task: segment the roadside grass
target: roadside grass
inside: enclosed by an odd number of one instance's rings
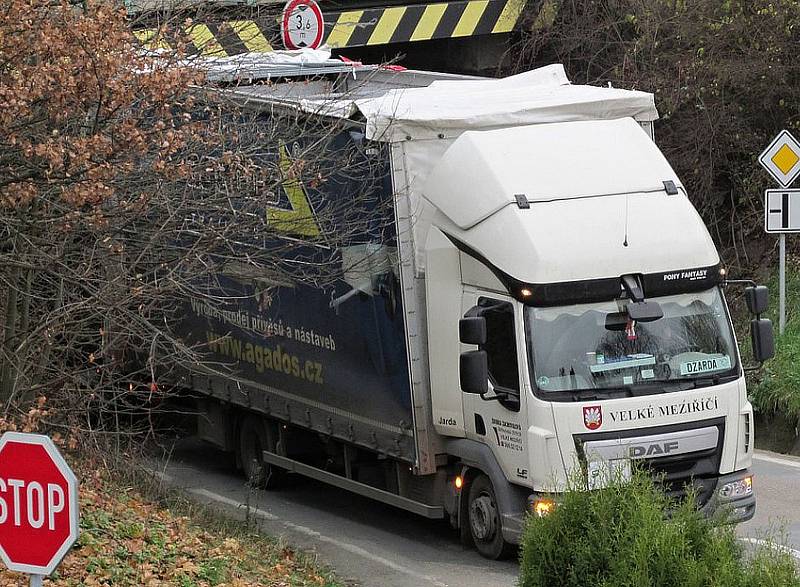
[[[115,473],[87,458],[70,460],[80,479],[81,533],[79,540],[56,571],[44,584],[68,587],[79,586],[209,587],[214,586],[243,587],[267,586],[278,587],[339,586],[331,573],[320,568],[311,557],[295,551],[278,541],[258,534],[243,523],[230,520],[211,510],[191,503],[176,492],[156,492],[142,476]],[[1,570],[0,585],[27,585],[21,575]]]
[[[638,472],[629,483],[617,480],[604,490],[587,491],[574,484],[576,488],[560,497],[560,503],[548,516],[541,518],[530,516],[526,525],[521,550],[520,587],[702,587],[799,587],[800,581],[795,561],[787,551],[765,544],[748,553],[737,539],[734,527],[706,517],[696,510],[692,497],[680,503],[671,500],[654,483],[649,474]]]

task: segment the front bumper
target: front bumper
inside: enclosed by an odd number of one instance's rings
[[[728,483],[744,480],[748,476],[752,477],[751,471],[747,469],[733,473],[722,475],[715,479],[706,480],[706,487],[711,490],[710,495],[699,509],[703,513],[709,517],[720,516],[727,523],[736,524],[748,521],[754,516],[756,509],[756,497],[754,488],[748,495],[727,498],[720,495],[720,490]],[[521,531],[524,526],[524,520],[517,516],[512,519],[504,519],[504,535],[508,541],[518,543]],[[527,512],[531,510],[531,505],[539,495],[534,493],[528,497],[528,505]]]

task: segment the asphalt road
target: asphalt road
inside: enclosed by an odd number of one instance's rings
[[[349,584],[370,587],[428,587],[432,586],[507,587],[515,584],[519,565],[514,561],[495,562],[484,559],[473,550],[462,547],[457,534],[445,521],[428,520],[412,514],[303,477],[294,476],[285,489],[268,491],[248,490],[243,479],[232,470],[230,460],[223,454],[195,440],[187,440],[178,444],[169,461],[162,469],[168,483],[183,488],[200,501],[219,506],[241,518],[245,517],[249,501],[252,519],[267,533],[285,538],[289,543],[317,554],[320,562],[333,568],[339,577]]]
[[[738,531],[741,536],[757,539],[762,539],[765,531],[769,531],[781,538],[782,543],[791,548],[800,549],[800,458],[762,451],[756,451],[753,468],[754,474],[754,484],[757,494],[757,503],[756,514],[752,520],[739,526]]]
[[[249,516],[264,532],[282,537],[289,543],[316,554],[322,563],[335,569],[339,577],[353,585],[384,587],[437,586],[490,587],[515,585],[518,569],[515,561],[495,562],[485,560],[472,550],[461,547],[456,533],[444,521],[431,521],[302,477],[295,477],[286,488],[267,492],[248,490],[242,479],[231,468],[230,459],[223,454],[195,440],[187,440],[178,444],[168,463],[163,465],[162,474],[166,483],[183,488],[200,501],[218,507],[239,518]],[[738,528],[743,539],[760,540],[771,527],[785,530],[787,547],[800,548],[800,459],[759,451],[754,464],[755,482],[758,493],[756,518]]]

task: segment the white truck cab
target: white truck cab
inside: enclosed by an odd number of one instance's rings
[[[423,189],[431,225],[426,244],[429,355],[431,367],[434,424],[441,435],[486,444],[510,483],[531,488],[531,503],[541,494],[564,491],[582,473],[590,487],[599,487],[616,474],[627,474],[633,459],[662,476],[668,490],[679,494],[692,484],[700,506],[711,508],[730,501],[734,520],[745,521],[754,515],[755,501],[752,485],[752,406],[748,403],[741,361],[723,291],[724,271],[712,239],[677,176],[643,128],[630,117],[611,120],[561,122],[461,134],[434,168]],[[519,530],[510,516],[503,528],[511,541]],[[439,370],[438,366],[460,364],[460,382],[454,370]]]

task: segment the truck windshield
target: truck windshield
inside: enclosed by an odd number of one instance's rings
[[[531,354],[534,381],[539,391],[546,392],[631,388],[679,380],[696,382],[738,373],[736,349],[725,305],[720,290],[715,288],[706,291],[651,298],[663,308],[663,317],[652,322],[638,323],[630,320],[626,313],[627,300],[544,308],[526,307],[528,350]]]

